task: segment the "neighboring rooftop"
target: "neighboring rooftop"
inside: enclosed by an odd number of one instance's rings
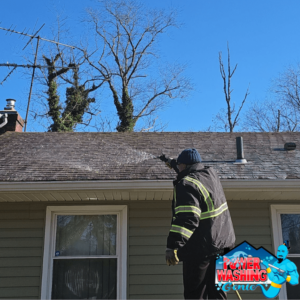
[[[197,132],[123,133],[29,133],[6,132],[0,136],[0,182],[49,181],[106,180],[173,180],[177,174],[166,167],[164,163],[155,158],[163,153],[174,158],[185,148],[196,148],[202,156],[203,164],[215,167],[221,179],[244,179],[248,180],[259,179],[300,179],[300,133],[223,133]],[[244,141],[244,151],[247,164],[234,164],[237,157],[236,136],[242,136]],[[289,151],[283,150],[286,142],[294,142],[297,146],[295,150]]]

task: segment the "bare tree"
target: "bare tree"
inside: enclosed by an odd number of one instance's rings
[[[33,106],[30,111],[30,115],[33,120],[38,122],[49,131],[57,132],[58,131],[74,131],[78,125],[82,125],[81,129],[90,126],[91,119],[100,112],[96,105],[91,106],[96,102],[94,92],[103,84],[103,80],[93,79],[93,74],[89,72],[89,65],[87,64],[81,49],[77,47],[68,45],[65,48],[67,37],[72,35],[66,27],[66,19],[57,16],[57,28],[52,30],[53,38],[56,42],[63,42],[60,44],[50,43],[41,45],[39,53],[41,53],[39,60],[40,67],[35,74],[35,82],[40,84],[35,85],[34,101]],[[32,55],[25,57],[29,64],[32,64],[30,60]]]
[[[253,103],[248,109],[244,119],[243,126],[243,131],[273,132],[290,132],[299,131],[300,127],[300,116],[298,112],[290,105],[285,102],[277,100],[270,101],[268,100],[264,100],[266,101]]]
[[[219,52],[219,61],[220,71],[223,81],[223,89],[227,106],[226,110],[222,109],[216,116],[214,121],[215,127],[219,127],[220,123],[225,131],[233,132],[234,128],[238,125],[240,120],[239,116],[244,104],[249,94],[249,85],[246,91],[245,95],[239,108],[236,114],[234,113],[236,112],[235,107],[235,103],[232,103],[231,95],[233,91],[231,88],[231,80],[237,68],[238,64],[237,63],[231,71],[230,56],[230,52],[228,42],[227,44],[228,56],[227,63],[228,61],[228,66],[227,76],[226,74],[222,58],[222,52]]]
[[[89,9],[89,23],[94,27],[99,48],[92,52],[85,49],[85,58],[97,73],[96,77],[103,80],[111,92],[113,102],[117,111],[119,121],[116,128],[118,132],[133,131],[138,120],[142,118],[151,116],[155,119],[154,114],[171,100],[185,98],[191,89],[190,83],[183,75],[184,67],[178,65],[172,66],[161,66],[160,73],[153,68],[157,54],[155,47],[160,36],[170,28],[176,26],[174,11],[167,13],[160,10],[150,10],[146,8],[139,2],[130,0],[115,0],[107,1],[100,1],[102,8],[98,11],[94,9]]]
[[[88,23],[95,35],[94,42],[90,36],[81,45],[67,39],[73,36],[71,30],[65,30],[66,20],[59,17],[53,40],[75,46],[74,50],[54,45],[41,45],[39,53],[44,54],[38,58],[39,64],[47,67],[37,71],[35,77],[39,84],[34,91],[34,97],[30,113],[31,119],[40,121],[42,125],[50,131],[74,131],[78,124],[101,131],[112,130],[116,125],[116,130],[120,132],[137,130],[142,131],[159,131],[165,128],[158,118],[158,112],[173,100],[186,98],[192,88],[190,82],[184,75],[185,67],[179,64],[169,65],[161,63],[158,59],[158,47],[160,38],[170,29],[177,26],[175,12],[147,8],[136,0],[99,0],[100,10],[88,9]],[[117,112],[117,116],[101,114],[96,122],[95,115],[99,114],[99,92],[106,96],[101,99],[108,99]],[[87,128],[78,127],[83,130]]]
[[[287,104],[292,106],[296,110],[300,111],[300,66],[299,64],[295,67],[289,67],[281,74],[280,74],[278,78],[276,78],[273,84],[273,90],[277,95],[280,100],[285,102]]]
[[[246,130],[268,132],[287,132],[285,131],[294,132],[300,130],[300,88],[299,84],[300,76],[300,65],[296,67],[289,67],[274,80],[270,89],[270,96],[272,100],[267,100],[251,105],[247,112],[247,117],[244,122],[244,129]]]

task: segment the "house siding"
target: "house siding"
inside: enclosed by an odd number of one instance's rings
[[[36,299],[40,298],[41,288],[41,280],[43,253],[46,206],[51,205],[96,205],[128,205],[129,220],[128,225],[128,268],[127,291],[128,299],[182,299],[183,292],[182,281],[182,266],[166,267],[164,255],[166,239],[170,226],[171,211],[170,206],[170,201],[128,201],[77,202],[56,202],[0,203],[0,298],[9,298]],[[270,204],[299,204],[299,201],[232,201],[228,202],[234,225],[238,243],[245,240],[257,247],[262,246],[274,254],[272,235]],[[248,293],[241,291],[242,299],[262,299],[261,291]],[[230,292],[229,299],[236,299],[236,295]]]
[[[36,210],[35,204],[15,203],[1,203],[0,208],[0,298],[10,298],[35,299],[40,297],[40,293],[41,273],[43,252],[44,232],[44,223],[45,209],[43,208]]]

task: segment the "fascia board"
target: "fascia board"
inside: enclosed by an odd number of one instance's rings
[[[59,191],[76,190],[152,190],[169,191],[173,189],[172,180],[124,180],[120,181],[114,180],[116,181],[60,181],[38,182],[0,182],[0,192],[21,192],[55,190]],[[221,180],[224,190],[229,191],[236,191],[241,190],[245,191],[250,190],[263,191],[276,191],[280,190],[291,191],[300,191],[300,180],[294,179],[289,180]]]
[[[146,190],[155,190],[169,190],[173,188],[171,180],[167,180],[163,181],[159,180],[156,181],[152,180],[126,180],[120,181],[114,180],[116,181],[60,181],[38,182],[0,182],[0,192],[5,192],[12,191],[17,192],[36,191],[55,190],[59,191],[68,190]]]
[[[288,191],[300,191],[300,180],[296,179],[288,179],[284,180],[221,180],[224,190],[228,191],[233,190],[235,191],[240,190],[247,191],[247,190],[251,191],[255,190],[256,191],[277,191],[281,190]]]

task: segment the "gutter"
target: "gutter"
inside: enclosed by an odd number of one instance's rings
[[[0,182],[0,192],[16,192],[39,191],[48,191],[91,190],[148,190],[170,191],[173,189],[172,180],[111,180],[109,181],[67,181],[21,182]],[[271,191],[300,191],[300,179],[272,180],[231,180],[226,179],[221,181],[222,185],[225,191]]]

